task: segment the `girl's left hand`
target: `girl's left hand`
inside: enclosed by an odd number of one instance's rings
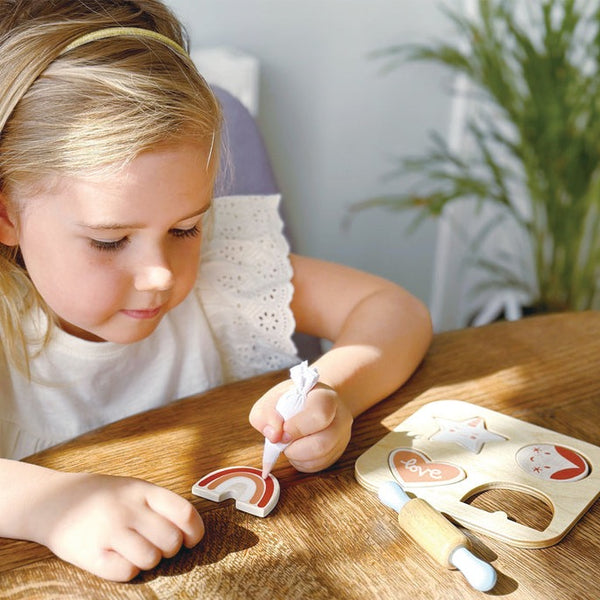
[[[353,417],[342,399],[334,389],[320,382],[308,393],[304,409],[298,414],[284,422],[280,414],[276,411],[275,407],[281,395],[292,386],[292,382],[288,380],[273,387],[256,402],[251,411],[249,419],[252,426],[273,442],[291,443],[284,452],[292,466],[303,472],[316,472],[333,464],[342,454],[346,448],[350,439]]]

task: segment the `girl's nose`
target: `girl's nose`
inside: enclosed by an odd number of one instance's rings
[[[172,287],[174,278],[171,270],[163,266],[145,266],[136,274],[134,284],[135,288],[139,291],[150,291],[155,290],[164,291],[169,289]]]

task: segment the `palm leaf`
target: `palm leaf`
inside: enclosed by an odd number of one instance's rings
[[[522,273],[510,273],[510,264],[500,266],[492,261],[478,259],[470,263],[487,270],[494,281],[537,289],[540,303],[547,305],[565,304],[574,308],[600,307],[600,175],[600,5],[578,0],[478,0],[478,17],[471,19],[458,10],[443,9],[457,33],[457,42],[439,41],[426,44],[401,44],[374,53],[390,72],[410,62],[435,62],[470,80],[478,110],[469,116],[466,130],[473,149],[468,156],[449,148],[442,135],[433,133],[430,146],[423,155],[403,158],[389,176],[397,179],[420,177],[413,189],[357,203],[350,208],[351,214],[376,207],[392,210],[414,210],[417,215],[411,227],[420,224],[425,218],[438,216],[456,201],[471,201],[477,210],[494,204],[503,216],[497,223],[482,226],[471,249],[482,247],[495,229],[511,221],[529,236],[536,281],[523,283]],[[523,198],[528,200],[524,211]]]

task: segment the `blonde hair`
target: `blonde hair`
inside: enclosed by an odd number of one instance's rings
[[[213,180],[217,170],[220,141],[221,114],[218,102],[188,56],[155,36],[124,35],[98,39],[67,49],[76,39],[104,28],[131,27],[154,31],[187,50],[187,37],[176,17],[158,0],[4,0],[0,9],[0,189],[12,213],[19,212],[18,198],[54,176],[108,173],[126,165],[146,150],[191,139],[211,149],[209,172]],[[20,327],[23,317],[28,310],[40,308],[52,320],[50,312],[30,281],[17,249],[0,244],[0,329],[6,355],[18,367],[28,372],[28,340]],[[48,329],[41,336],[48,338]]]

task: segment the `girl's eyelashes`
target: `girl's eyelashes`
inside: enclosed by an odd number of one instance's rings
[[[130,242],[130,238],[126,236],[117,240],[104,240],[90,239],[90,245],[95,249],[102,251],[108,251],[108,252],[121,250]],[[175,228],[168,231],[170,235],[176,238],[190,238],[197,237],[201,231],[199,224],[195,224],[193,227],[185,229]]]
[[[172,229],[168,232],[175,237],[180,238],[197,237],[200,233],[200,227],[198,223],[192,227],[187,229]]]
[[[123,249],[129,242],[129,237],[123,237],[123,238],[116,240],[107,241],[103,240],[90,239],[90,245],[95,249],[103,251],[115,251]]]

